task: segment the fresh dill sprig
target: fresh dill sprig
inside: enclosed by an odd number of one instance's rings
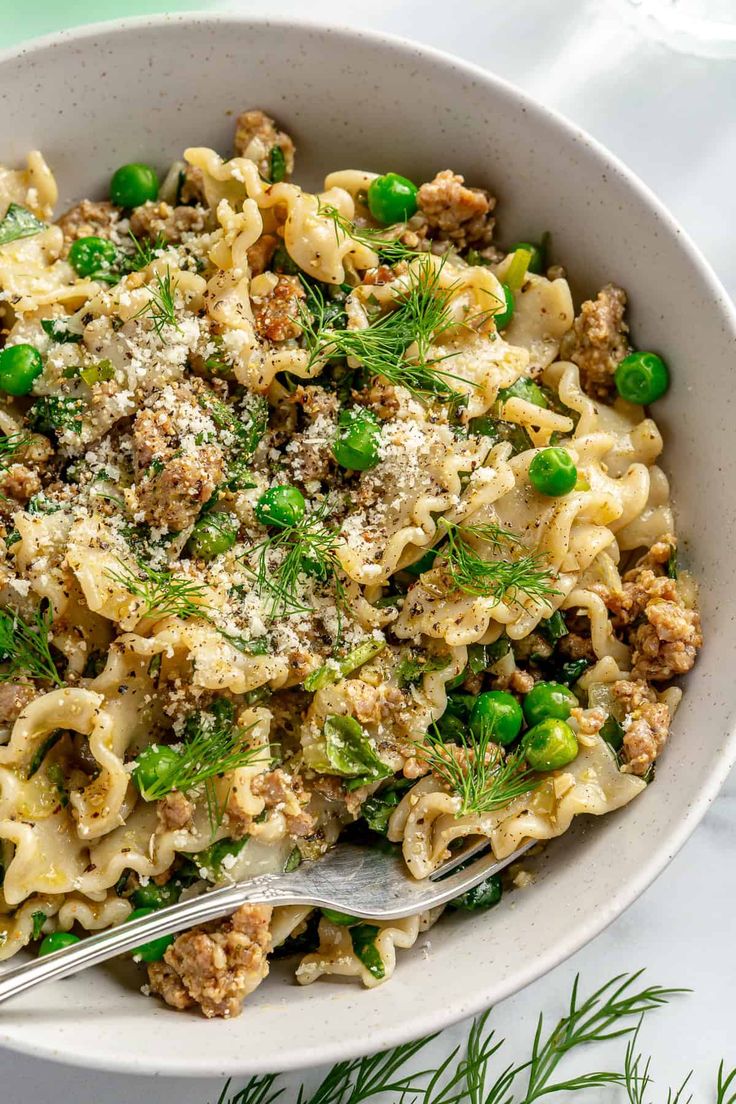
[[[50,635],[53,619],[53,614],[48,600],[43,600],[36,611],[32,621],[27,622],[20,615],[9,610],[0,610],[0,662],[4,668],[0,673],[0,682],[13,681],[22,676],[48,681],[58,687],[64,685],[50,650]]]
[[[30,439],[29,435],[22,432],[16,432],[9,434],[0,436],[0,468],[5,468],[9,463],[13,461],[18,452],[30,444]]]
[[[232,1097],[228,1097],[231,1081],[227,1081],[216,1104],[273,1104],[285,1091],[284,1087],[272,1092],[279,1075],[275,1073],[253,1077],[246,1086]]]
[[[25,448],[30,442],[30,436],[22,432],[16,432],[11,434],[0,436],[0,478],[6,472],[15,459],[19,451]],[[7,501],[7,497],[0,492],[0,500]]]
[[[128,267],[132,272],[145,268],[165,250],[167,243],[165,237],[159,233],[155,240],[138,238],[130,229],[128,233],[134,249],[133,255],[128,259]]]
[[[245,738],[255,725],[241,727],[234,724],[230,714],[199,711],[188,717],[183,742],[177,753],[177,758],[158,770],[151,785],[141,785],[141,793],[146,801],[158,800],[175,790],[186,793],[223,775],[250,764],[263,757],[263,747],[245,744]],[[215,796],[211,789],[206,793],[211,823],[215,818],[217,810],[210,807]]]
[[[666,1004],[672,996],[687,990],[667,989],[657,986],[631,991],[644,971],[640,970],[632,974],[620,974],[608,981],[584,1000],[579,1001],[579,975],[575,977],[567,1015],[561,1018],[547,1036],[543,1038],[544,1018],[539,1016],[530,1059],[526,1065],[527,1085],[521,1104],[529,1104],[543,1095],[559,1091],[569,1091],[611,1084],[625,1084],[625,1074],[610,1072],[587,1074],[567,1081],[550,1084],[550,1080],[561,1060],[572,1050],[582,1045],[636,1034],[642,1016],[647,1012]]]
[[[450,588],[476,597],[489,597],[498,602],[528,599],[535,601],[545,601],[560,593],[552,584],[551,573],[539,556],[531,554],[513,557],[512,549],[520,545],[520,539],[511,532],[493,524],[462,525],[453,523],[443,518],[440,523],[445,530],[447,539],[441,550],[441,566]],[[509,557],[487,560],[468,542],[467,537],[473,537],[489,545],[492,552],[499,553],[505,545],[510,551]]]
[[[315,1090],[309,1096],[302,1085],[297,1100],[297,1104],[359,1104],[385,1093],[396,1093],[403,1101],[408,1093],[421,1093],[420,1081],[428,1071],[413,1074],[401,1073],[402,1068],[418,1054],[435,1036],[427,1037],[366,1057],[339,1062],[331,1068]]]
[[[717,1089],[716,1104],[736,1104],[736,1066],[726,1075],[724,1060],[722,1060],[719,1066],[717,1078]]]
[[[378,253],[382,261],[392,265],[417,256],[421,251],[407,246],[397,237],[386,237],[386,233],[395,232],[396,226],[388,229],[359,226],[341,213],[334,205],[320,204],[317,213],[334,221],[336,241],[340,243],[340,233],[356,242]],[[398,228],[402,232],[407,228],[401,223]]]
[[[147,285],[150,296],[149,300],[133,317],[148,316],[158,337],[162,340],[166,326],[173,326],[176,330],[180,328],[176,316],[175,301],[177,282],[173,279],[170,269],[167,264],[163,277],[160,273],[154,273],[154,285]]]
[[[450,404],[465,401],[465,395],[452,386],[452,382],[468,382],[440,366],[448,357],[429,356],[432,342],[455,324],[450,308],[451,289],[440,286],[441,266],[420,257],[418,265],[408,273],[408,287],[395,298],[393,309],[371,325],[361,329],[339,329],[331,325],[327,301],[318,286],[305,281],[307,304],[300,309],[300,322],[312,364],[322,358],[351,357],[358,361],[370,375],[382,377],[391,383],[405,387],[414,395],[421,398],[433,398]]]
[[[316,509],[306,514],[296,524],[279,530],[254,546],[245,554],[244,561],[254,578],[257,592],[268,599],[267,618],[271,620],[311,611],[300,596],[302,580],[307,576],[322,582],[333,580],[336,592],[336,603],[339,615],[344,599],[344,587],[338,573],[340,565],[336,553],[338,539],[336,531],[326,523],[331,508],[325,499]],[[279,561],[272,566],[274,558]]]
[[[458,736],[460,743],[448,743],[437,726],[433,724],[425,736],[425,743],[417,743],[417,753],[429,766],[433,774],[446,784],[455,796],[460,799],[460,808],[455,816],[460,817],[471,814],[482,815],[505,807],[517,797],[530,793],[539,786],[539,779],[527,767],[522,753],[510,754],[504,759],[503,752],[493,742],[493,725],[483,725],[480,735],[472,740],[467,739],[463,733]]]
[[[616,976],[583,1001],[578,1000],[579,977],[575,979],[569,1010],[543,1038],[543,1017],[539,1018],[530,1057],[518,1064],[508,1063],[492,1081],[491,1062],[505,1044],[488,1027],[489,1011],[473,1022],[466,1048],[457,1047],[434,1068],[411,1073],[404,1070],[434,1037],[427,1037],[368,1058],[336,1062],[313,1092],[301,1086],[295,1104],[359,1104],[383,1095],[389,1104],[530,1104],[554,1093],[570,1093],[609,1086],[627,1086],[626,1072],[596,1071],[556,1081],[552,1080],[560,1063],[573,1051],[586,1044],[636,1034],[643,1016],[685,990],[651,986],[638,990],[632,989],[643,971]],[[278,1087],[278,1075],[254,1076],[238,1094],[228,1098],[229,1081],[217,1104],[270,1104],[286,1089]],[[734,1104],[734,1097],[725,1095],[731,1090],[735,1075],[724,1076],[723,1063],[719,1071],[717,1104]],[[675,1096],[670,1092],[669,1104],[679,1104],[684,1084]],[[631,1075],[635,1082],[640,1075],[632,1066]]]
[[[210,607],[204,602],[205,592],[204,586],[188,578],[175,575],[167,569],[156,569],[138,558],[135,568],[119,559],[120,571],[106,570],[106,576],[118,583],[139,602],[141,619],[148,617],[160,619],[169,616],[175,616],[185,620],[196,618],[210,620]]]

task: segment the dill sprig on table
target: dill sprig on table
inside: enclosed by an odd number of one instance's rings
[[[686,990],[649,986],[637,990],[635,986],[644,971],[615,976],[585,999],[579,1000],[579,978],[575,979],[568,1011],[546,1034],[540,1014],[529,1058],[521,1062],[505,1064],[495,1076],[491,1064],[506,1043],[489,1028],[490,1011],[475,1019],[465,1048],[457,1047],[434,1067],[415,1072],[405,1069],[436,1036],[427,1037],[366,1058],[339,1062],[330,1069],[314,1091],[301,1086],[296,1104],[361,1104],[384,1093],[387,1104],[529,1104],[554,1093],[571,1093],[610,1086],[627,1087],[626,1071],[607,1070],[590,1072],[555,1080],[557,1068],[567,1056],[590,1043],[635,1036],[642,1018]],[[254,1076],[240,1092],[229,1095],[230,1081],[224,1088],[217,1104],[272,1104],[286,1089],[278,1085],[279,1075]],[[734,1097],[727,1097],[736,1076],[736,1071],[727,1077],[720,1066],[717,1104],[733,1104]],[[669,1104],[676,1104],[679,1097],[670,1093]]]
[[[453,382],[468,382],[440,366],[449,357],[430,357],[431,343],[455,324],[450,308],[452,289],[439,285],[442,267],[420,257],[418,265],[409,271],[407,288],[395,298],[392,310],[367,327],[360,329],[342,329],[331,326],[327,300],[318,286],[305,281],[307,305],[301,309],[300,322],[312,364],[322,358],[351,357],[358,361],[371,376],[379,376],[394,384],[405,387],[416,397],[437,399],[449,403],[463,402],[466,397],[452,386]]]
[[[250,549],[243,559],[254,578],[257,592],[268,599],[267,616],[269,620],[311,611],[300,596],[303,578],[312,577],[321,582],[333,580],[336,593],[336,602],[339,614],[344,598],[344,587],[338,573],[340,565],[336,553],[338,538],[336,531],[327,524],[331,508],[325,499],[317,508],[306,514],[295,524],[276,531]],[[280,561],[273,567],[271,563],[275,555],[281,555]]]
[[[468,738],[463,734],[458,735],[459,743],[448,743],[436,725],[431,726],[425,737],[425,743],[417,743],[417,753],[428,765],[434,775],[447,785],[454,795],[461,799],[457,817],[473,814],[480,815],[503,808],[516,798],[531,792],[539,785],[539,778],[528,769],[522,754],[510,754],[504,758],[503,751],[493,743],[493,732],[491,724],[484,724],[478,737]]]
[[[446,533],[446,542],[440,550],[442,568],[450,588],[472,596],[493,598],[495,602],[529,599],[535,601],[545,601],[560,593],[552,584],[551,572],[538,555],[529,554],[513,557],[513,549],[521,544],[519,536],[495,524],[455,524],[443,518],[440,522]],[[467,537],[474,537],[488,544],[494,553],[499,553],[505,545],[509,551],[508,557],[487,560],[468,542]]]
[[[210,621],[210,608],[204,601],[206,590],[203,585],[183,576],[177,576],[167,569],[157,569],[139,559],[134,567],[119,559],[119,571],[107,570],[105,575],[119,584],[141,603],[141,620],[145,617],[155,617],[159,619],[169,616],[175,616],[185,620],[197,618]]]
[[[50,635],[53,619],[53,615],[49,601],[44,599],[36,611],[32,621],[27,622],[18,614],[10,610],[0,610],[0,662],[3,668],[0,672],[0,682],[12,681],[23,676],[47,681],[58,687],[64,685],[50,650]]]

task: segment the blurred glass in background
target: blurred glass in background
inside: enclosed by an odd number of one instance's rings
[[[638,23],[640,30],[671,47],[685,53],[714,58],[736,58],[736,0],[622,0],[632,19]]]

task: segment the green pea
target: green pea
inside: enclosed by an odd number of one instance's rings
[[[528,724],[532,726],[543,720],[550,718],[565,720],[569,717],[573,708],[577,707],[579,703],[577,698],[567,686],[556,682],[548,681],[540,681],[525,695],[523,702],[523,713]]]
[[[338,435],[333,447],[333,455],[340,465],[349,470],[363,471],[375,467],[379,461],[379,443],[381,431],[380,423],[373,412],[364,408],[353,408],[341,412],[338,422]]]
[[[524,250],[531,253],[531,258],[527,266],[527,271],[535,274],[539,274],[543,272],[545,261],[545,252],[543,248],[540,244],[527,242],[518,242],[511,246],[509,252],[514,252],[517,250]]]
[[[78,238],[70,247],[68,258],[78,275],[85,277],[92,276],[102,269],[104,271],[114,264],[117,258],[117,248],[111,241],[95,236]]]
[[[136,760],[136,765],[132,773],[133,780],[144,798],[149,790],[170,771],[178,765],[180,758],[179,754],[174,748],[164,745],[150,745],[139,754]]]
[[[488,910],[500,902],[502,895],[502,882],[499,874],[495,874],[454,899],[447,904],[450,909],[474,912]]]
[[[373,179],[368,189],[368,206],[371,214],[376,221],[386,226],[409,219],[417,211],[417,187],[413,182],[398,174],[390,172]]]
[[[360,923],[360,918],[354,916],[350,914],[327,908],[321,908],[322,913],[331,923],[341,926],[349,926]]]
[[[567,449],[557,447],[548,447],[538,452],[532,460],[529,469],[529,479],[533,487],[541,494],[551,497],[559,497],[568,494],[576,486],[578,475],[576,466]]]
[[[174,935],[166,935],[150,941],[134,949],[132,953],[134,957],[146,963],[160,961],[164,956],[166,950],[174,941]],[[128,922],[153,914],[157,911],[155,907],[141,907],[133,910],[127,918]]]
[[[55,932],[44,937],[39,946],[37,954],[39,958],[56,952],[72,945],[80,941],[79,937],[69,932]]]
[[[509,286],[505,283],[500,283],[504,298],[504,303],[503,308],[494,312],[494,320],[497,331],[500,331],[506,328],[510,323],[514,314],[515,308],[515,301],[513,292]]]
[[[578,745],[576,736],[572,728],[563,719],[547,718],[528,730],[523,739],[523,751],[528,764],[533,770],[542,771],[556,770],[570,764],[578,755]]]
[[[623,359],[616,368],[614,379],[618,393],[626,401],[640,405],[649,405],[663,396],[669,388],[670,382],[669,370],[663,359],[653,352],[634,352]]]
[[[15,397],[30,394],[34,380],[43,372],[43,363],[41,355],[35,347],[29,344],[17,344],[4,348],[0,353],[0,390]]]
[[[211,513],[199,518],[195,524],[186,546],[188,554],[196,559],[211,560],[232,548],[236,541],[239,528],[239,520],[232,515],[221,513]]]
[[[126,208],[132,208],[157,199],[159,188],[158,176],[152,167],[143,163],[128,163],[117,169],[111,178],[109,192],[111,201],[118,206]]]
[[[305,500],[298,488],[290,485],[278,485],[267,490],[259,499],[255,508],[256,519],[264,526],[275,526],[279,528],[286,528],[297,524],[303,518],[305,511]]]
[[[470,715],[470,729],[475,737],[479,738],[487,731],[494,742],[504,746],[513,742],[521,730],[523,719],[521,707],[515,697],[504,691],[490,691],[479,694],[476,699]]]

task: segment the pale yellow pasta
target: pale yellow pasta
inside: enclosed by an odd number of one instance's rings
[[[562,268],[530,273],[492,240],[494,200],[450,171],[421,186],[403,221],[383,227],[373,218],[376,172],[347,168],[328,173],[318,194],[292,182],[293,143],[270,117],[255,109],[238,118],[233,158],[193,146],[165,174],[158,198],[130,210],[88,200],[53,222],[58,187],[40,152],[23,167],[0,168],[0,318],[6,346],[33,346],[41,360],[27,392],[0,405],[0,960],[55,932],[93,932],[123,922],[142,900],[163,903],[220,883],[295,869],[338,843],[345,828],[388,835],[414,878],[428,878],[468,837],[487,836],[497,859],[564,833],[576,816],[609,814],[646,787],[682,693],[669,682],[692,666],[700,640],[695,584],[676,564],[674,522],[660,430],[644,408],[617,398],[612,372],[630,345],[620,289],[606,288],[577,314]],[[206,1014],[229,1015],[268,972],[267,953],[312,946],[295,969],[300,985],[335,974],[375,987],[393,975],[399,950],[416,949],[442,909],[401,920],[345,926],[309,907],[245,908],[194,937],[185,932],[150,971],[150,989],[179,1007],[199,1003]],[[537,681],[560,678],[574,693],[559,767],[538,755],[523,734],[501,747],[473,710],[477,694],[501,689],[522,703]],[[537,456],[554,446],[575,470],[564,494],[539,480]],[[107,242],[98,268],[78,264],[71,243],[92,234]]]

